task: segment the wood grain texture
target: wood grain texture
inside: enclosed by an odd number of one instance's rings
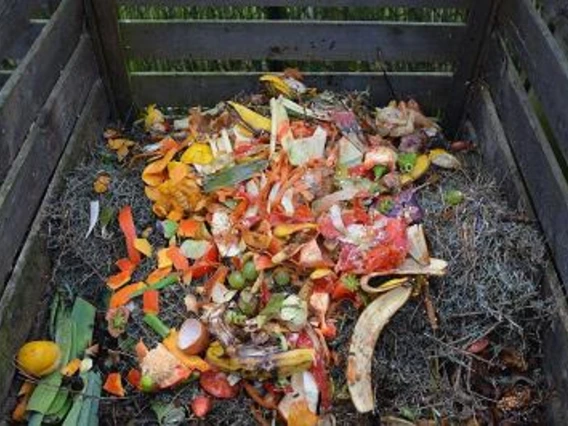
[[[2,354],[14,354],[26,340],[35,317],[35,307],[43,299],[51,274],[51,267],[47,253],[46,242],[41,232],[43,217],[41,213],[52,200],[58,196],[63,188],[65,174],[71,170],[80,162],[88,148],[98,140],[109,116],[108,105],[102,84],[99,80],[93,87],[90,93],[63,154],[54,173],[38,215],[36,215],[20,255],[0,301],[0,349]],[[10,387],[14,373],[14,366],[10,357],[2,356],[0,360],[0,401],[4,400]]]
[[[553,151],[533,110],[527,95],[509,57],[497,40],[492,40],[484,73],[487,80],[500,118],[510,143],[511,149],[527,187],[534,207],[552,253],[562,281],[568,287],[568,229],[565,225],[568,217],[568,185]]]
[[[379,51],[384,61],[405,61],[451,60],[456,58],[466,26],[461,24],[405,23],[354,21],[191,21],[163,20],[157,21],[124,20],[120,26],[128,56],[137,58],[202,59],[216,60],[235,59],[308,60],[351,60],[374,61],[379,59]]]
[[[568,92],[568,58],[564,53],[558,43],[537,11],[529,0],[505,0],[500,15],[499,21],[504,40],[508,41],[507,45],[521,61],[521,65],[533,87],[545,113],[560,149],[564,156],[565,160],[568,160],[568,110],[566,106],[566,96]]]
[[[0,90],[7,80],[8,80],[12,73],[12,71],[6,70],[0,70]]]
[[[528,192],[498,117],[497,112],[490,95],[485,87],[477,86],[474,90],[474,94],[467,110],[467,117],[474,127],[476,136],[475,140],[482,151],[484,163],[501,185],[501,189],[511,205],[533,218],[537,217],[530,204]],[[545,329],[543,349],[544,354],[543,365],[547,381],[551,391],[545,402],[547,424],[558,426],[566,425],[568,421],[568,401],[565,397],[568,392],[568,367],[564,361],[568,356],[568,307],[561,283],[553,266],[548,261],[542,284],[544,297],[554,302],[555,306],[554,314],[549,328]]]
[[[0,183],[2,182],[10,166],[18,153],[30,126],[49,95],[61,72],[72,53],[79,39],[83,23],[83,2],[74,0],[63,0],[56,12],[35,41],[24,59],[0,91],[0,162]]]
[[[223,100],[229,99],[241,93],[253,92],[260,89],[259,77],[261,73],[133,73],[132,80],[136,103],[140,106],[155,103],[168,106],[213,105]],[[441,106],[446,102],[451,81],[451,73],[389,73],[390,78],[399,98],[414,97],[430,111]],[[392,98],[389,88],[382,74],[372,73],[305,73],[306,83],[321,90],[326,89],[340,91],[369,89],[372,103],[384,104]]]
[[[18,36],[7,49],[4,54],[4,58],[8,58],[14,60],[18,63],[24,58],[28,51],[43,29],[46,23],[43,21],[34,21],[36,20],[25,23]]]
[[[87,96],[98,74],[90,40],[84,35],[36,120],[32,126],[0,190],[0,247],[11,248],[7,250],[2,250],[0,257],[0,292],[9,274],[47,187],[53,172],[77,119],[77,111],[81,111]]]
[[[545,20],[552,22],[558,17],[564,16],[568,18],[568,3],[564,0],[542,0],[542,10]]]
[[[95,51],[108,98],[111,104],[114,117],[127,122],[135,113],[132,109],[133,103],[129,77],[126,65],[125,58],[118,26],[118,13],[116,0],[85,0],[88,29],[93,39]]]
[[[547,270],[543,284],[544,290],[544,296],[554,301],[556,308],[550,323],[550,327],[544,331],[543,340],[543,350],[544,354],[543,367],[550,391],[549,397],[545,400],[546,414],[546,424],[556,426],[563,426],[568,424],[568,389],[568,366],[566,362],[568,358],[568,307],[562,285],[554,268],[550,266]]]
[[[119,0],[120,4],[135,6],[216,6],[235,6],[294,7],[304,7],[309,6],[316,7],[410,7],[453,8],[466,8],[471,4],[471,0]]]
[[[453,137],[459,129],[463,117],[465,106],[468,100],[470,89],[472,83],[479,73],[479,68],[484,56],[485,42],[490,33],[495,16],[501,0],[480,0],[473,3],[468,20],[466,34],[463,39],[463,43],[460,47],[459,61],[453,82],[451,91],[452,95],[446,108],[444,116],[444,128],[448,135]]]
[[[507,138],[490,93],[486,87],[479,85],[474,88],[473,94],[466,112],[466,116],[473,125],[476,133],[478,145],[482,153],[484,163],[496,179],[502,192],[507,198],[509,204],[520,210],[528,213],[531,217],[536,218],[525,185],[510,147]]]
[[[4,58],[8,49],[19,36],[22,30],[26,26],[28,17],[28,12],[30,5],[30,1],[14,0],[0,0],[0,59]]]

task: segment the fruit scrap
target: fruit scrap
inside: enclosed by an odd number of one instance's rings
[[[149,290],[143,293],[143,312],[147,314],[152,314],[157,315],[159,312],[159,292],[156,290]]]
[[[54,342],[50,341],[32,341],[23,345],[20,349],[16,358],[17,366],[25,373],[31,376],[38,377],[43,377],[48,375],[55,371],[59,368],[62,356],[60,347]]]
[[[105,382],[103,388],[106,392],[112,395],[119,397],[125,397],[125,391],[122,384],[122,378],[120,373],[110,373],[107,377]]]
[[[126,330],[128,324],[128,320],[130,316],[130,312],[125,306],[119,306],[115,308],[110,308],[106,313],[105,318],[108,324],[107,329],[110,335],[116,338],[123,334]]]
[[[269,132],[271,131],[271,120],[242,105],[231,101],[227,103],[234,109],[234,110],[242,121],[250,128],[256,132],[264,131]]]
[[[78,372],[81,365],[81,360],[77,358],[74,358],[66,365],[62,368],[61,367],[60,373],[64,376],[70,377],[71,376]]]
[[[315,354],[313,349],[298,349],[282,352],[272,352],[267,349],[259,348],[254,356],[226,356],[222,347],[218,342],[214,342],[207,351],[206,360],[214,367],[222,371],[233,373],[238,373],[246,377],[266,377],[275,374],[281,377],[287,377],[294,373],[308,370],[312,365]]]
[[[374,348],[382,330],[394,315],[408,300],[412,292],[412,287],[398,287],[378,298],[365,309],[357,321],[351,340],[346,374],[348,387],[354,405],[359,412],[363,413],[375,410],[371,376],[371,367]]]
[[[142,291],[147,287],[142,281],[137,283],[128,285],[123,287],[112,295],[109,302],[109,308],[117,308],[121,306],[126,305],[137,293]]]
[[[200,385],[206,392],[215,397],[221,399],[231,399],[236,397],[240,390],[240,386],[230,384],[225,373],[209,370],[200,374]]]
[[[131,369],[130,369],[126,377],[126,381],[132,386],[136,389],[140,389],[141,381],[142,374],[141,374],[140,370],[133,368]]]
[[[209,397],[205,395],[198,395],[192,400],[190,404],[191,410],[195,416],[199,418],[203,418],[211,411],[213,404],[213,400]]]
[[[193,319],[186,319],[178,331],[177,345],[186,355],[196,355],[205,351],[209,344],[209,333],[207,328],[199,320]]]
[[[25,381],[18,392],[18,401],[16,406],[12,412],[12,420],[16,422],[25,422],[27,414],[28,403],[33,392],[35,388],[35,384],[29,381]]]
[[[200,357],[195,355],[189,355],[182,351],[178,345],[178,332],[172,329],[167,337],[163,340],[162,344],[167,348],[170,353],[176,357],[178,361],[191,371],[195,370],[201,372],[207,371],[211,368],[209,364],[204,360]]]
[[[119,225],[125,237],[128,256],[131,262],[137,265],[141,260],[139,252],[135,249],[136,230],[132,213],[132,208],[129,206],[125,206],[120,210],[118,218]]]
[[[136,238],[133,243],[134,247],[134,248],[147,257],[151,257],[152,255],[153,249],[151,245],[146,238]]]
[[[153,349],[148,351],[142,358],[140,365],[142,373],[142,381],[146,376],[148,381],[155,384],[162,389],[174,386],[188,378],[190,374],[190,370],[179,362],[177,358],[172,354],[168,350],[164,345],[159,344]]]
[[[107,192],[111,181],[111,176],[106,173],[102,173],[97,176],[97,177],[94,183],[93,184],[93,188],[96,193],[101,194]]]

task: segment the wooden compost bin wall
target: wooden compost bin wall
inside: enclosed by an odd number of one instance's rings
[[[86,33],[83,2],[76,0],[62,0],[49,21],[40,25],[26,21],[23,1],[0,0],[0,55],[8,54],[11,47],[2,45],[4,29],[17,30],[11,24],[12,20],[29,23],[20,28],[37,36],[16,69],[9,73],[2,73],[5,77],[0,88],[0,245],[0,291],[2,295],[0,301],[0,401],[4,401],[14,374],[14,355],[26,339],[38,312],[51,274],[51,267],[47,258],[45,242],[40,235],[41,207],[47,198],[54,197],[61,188],[62,174],[82,157],[82,150],[99,136],[108,118],[108,108],[90,36]],[[30,40],[30,35],[23,34],[23,40]]]
[[[513,203],[521,203],[530,215],[539,222],[546,238],[556,269],[548,271],[545,283],[545,293],[555,301],[557,310],[550,329],[546,330],[544,348],[544,367],[553,392],[547,408],[551,424],[568,425],[568,311],[566,303],[566,291],[568,283],[568,167],[568,110],[565,105],[568,92],[568,30],[568,3],[560,0],[543,0],[543,11],[538,11],[531,0],[503,0],[498,11],[496,25],[486,42],[478,81],[472,93],[465,117],[472,126],[484,155],[485,162],[493,171]]]
[[[108,20],[104,17],[117,1],[122,6],[184,6],[333,7],[387,7],[467,9],[475,3],[468,28],[465,23],[441,22],[327,21],[315,20],[158,20],[121,19],[115,29],[105,26],[104,34],[118,32],[110,39],[122,39],[122,50],[111,40],[105,48],[110,65],[130,60],[255,61],[276,61],[283,66],[288,61],[302,61],[336,63],[338,69],[348,69],[345,64],[354,62],[415,64],[420,62],[459,63],[457,76],[450,72],[389,72],[390,81],[399,97],[416,97],[430,111],[442,110],[451,99],[454,113],[450,120],[455,125],[459,118],[465,93],[465,80],[470,79],[493,1],[449,0],[100,0],[95,7],[99,11],[100,23]],[[257,89],[260,72],[171,72],[135,71],[130,74],[131,91],[127,90],[128,84],[120,65],[113,65],[110,75],[114,75],[113,93],[118,94],[117,103],[123,114],[132,101],[139,107],[153,102],[165,106],[211,105],[240,93]],[[370,90],[371,102],[385,103],[393,97],[388,81],[381,72],[334,72],[307,73],[307,82],[321,89],[344,90]],[[459,55],[465,49],[470,55]]]
[[[75,166],[87,148],[99,138],[110,113],[127,119],[133,106],[154,102],[165,105],[213,104],[238,93],[256,88],[259,73],[126,72],[125,59],[193,59],[371,61],[455,61],[458,65],[455,73],[390,73],[390,80],[400,96],[414,96],[432,110],[445,107],[447,128],[454,130],[461,119],[466,96],[470,96],[465,120],[474,130],[487,162],[515,201],[526,198],[525,207],[539,219],[563,282],[568,283],[566,228],[562,220],[568,218],[568,191],[562,168],[565,164],[568,116],[562,106],[562,95],[568,92],[568,64],[560,46],[568,33],[562,16],[563,0],[546,0],[542,19],[529,0],[293,0],[119,0],[122,5],[200,5],[325,6],[472,7],[467,24],[390,22],[216,21],[118,21],[115,0],[63,0],[46,25],[27,21],[19,50],[32,45],[14,72],[0,72],[0,228],[0,374],[0,402],[6,397],[14,372],[13,355],[28,335],[52,272],[40,230],[43,206],[62,189],[63,175]],[[558,315],[546,339],[546,368],[558,396],[551,401],[551,424],[567,425],[568,369],[563,365],[568,356],[568,317],[563,288],[551,270],[546,289],[558,300]],[[373,102],[384,103],[392,96],[383,74],[335,72],[308,75],[308,81],[322,88],[358,90],[370,89]],[[10,12],[23,13],[21,0],[0,0],[0,53],[13,47],[1,45],[2,35]],[[537,97],[549,124],[544,129],[531,101]],[[518,74],[526,75],[533,88],[528,93]],[[495,15],[498,23],[490,38],[485,38]],[[483,84],[471,85],[480,70]],[[522,68],[514,69],[512,55]],[[554,24],[554,35],[546,24]]]

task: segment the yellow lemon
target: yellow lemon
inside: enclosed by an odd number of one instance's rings
[[[17,365],[26,373],[33,376],[40,377],[46,376],[56,370],[59,366],[61,355],[60,347],[55,343],[51,341],[31,341],[22,346],[17,356]]]

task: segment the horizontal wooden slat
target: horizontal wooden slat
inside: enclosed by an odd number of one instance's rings
[[[531,0],[505,0],[500,17],[500,23],[506,40],[520,59],[522,66],[538,97],[546,114],[549,123],[564,157],[568,160],[568,108],[566,108],[566,97],[568,93],[568,59],[532,4]]]
[[[40,231],[44,216],[40,213],[45,210],[47,204],[52,202],[63,188],[65,175],[77,165],[87,151],[100,136],[109,114],[108,106],[100,80],[93,87],[53,176],[40,210],[32,225],[27,239],[0,301],[0,348],[3,354],[0,358],[0,401],[4,401],[5,396],[9,390],[14,372],[14,363],[10,357],[25,341],[35,318],[37,304],[44,299],[44,293],[49,283],[51,269],[44,236]]]
[[[496,107],[509,141],[513,155],[520,168],[522,176],[531,196],[532,203],[556,262],[557,267],[564,284],[568,286],[568,228],[565,223],[568,216],[568,184],[556,159],[555,155],[533,110],[527,95],[510,59],[499,44],[493,40],[486,67],[486,75]]]
[[[169,106],[214,105],[221,101],[229,99],[241,93],[248,93],[260,90],[258,79],[261,74],[257,73],[133,73],[131,77],[135,99],[138,106],[154,103]],[[451,78],[451,73],[390,73],[389,77],[399,98],[414,97],[429,110],[443,106],[447,99]],[[383,75],[374,73],[306,73],[305,78],[306,83],[321,90],[351,91],[369,89],[372,103],[383,104],[392,98],[388,85]]]
[[[21,149],[12,165],[4,183],[0,188],[0,247],[7,248],[0,252],[0,291],[2,289],[28,231],[61,154],[77,119],[77,113],[83,106],[86,98],[97,76],[97,67],[90,40],[84,36],[79,43],[35,122],[32,126]]]
[[[373,61],[379,59],[379,51],[382,60],[388,61],[405,60],[412,61],[451,60],[456,58],[465,29],[464,24],[450,24],[335,21],[331,22],[311,21],[181,21],[162,20],[158,21],[127,20],[120,22],[124,44],[130,57],[147,58],[179,58],[216,60],[237,59],[314,60],[354,60]]]
[[[0,158],[0,181],[1,183],[19,150],[31,124],[35,119],[38,112],[46,100],[68,59],[76,45],[83,25],[83,2],[74,0],[63,0],[60,6],[49,22],[35,41],[24,59],[0,91]]]
[[[308,6],[317,7],[418,7],[441,8],[463,8],[467,7],[471,4],[471,0],[118,0],[119,4],[134,6],[215,6],[256,6],[273,7],[271,6],[302,7]]]

